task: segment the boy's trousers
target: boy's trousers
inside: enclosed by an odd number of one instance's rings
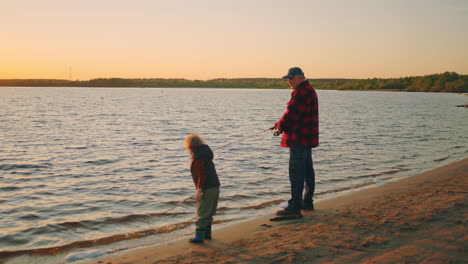
[[[204,229],[208,226],[211,226],[213,220],[213,216],[215,215],[217,208],[219,197],[219,187],[213,187],[203,191],[201,199],[197,204],[197,220],[195,224],[199,229]]]

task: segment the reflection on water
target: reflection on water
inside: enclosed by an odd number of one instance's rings
[[[0,252],[44,248],[46,255],[59,246],[71,247],[84,246],[172,231],[188,226],[192,223],[194,214],[194,200],[189,201],[164,216],[160,214],[194,193],[194,186],[188,169],[189,157],[184,148],[184,139],[190,133],[201,133],[215,151],[215,161],[222,185],[219,209],[216,219],[220,222],[236,220],[257,215],[288,198],[288,150],[279,146],[279,140],[268,132],[260,133],[275,123],[283,113],[291,90],[199,89],[75,88],[0,88],[0,138],[1,142],[0,163]],[[467,109],[454,107],[466,103],[466,97],[452,94],[359,92],[318,91],[320,106],[321,145],[313,153],[317,177],[317,198],[393,180],[464,158],[468,150],[468,138]]]

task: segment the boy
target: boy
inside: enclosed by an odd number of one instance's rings
[[[197,216],[195,237],[188,240],[192,243],[202,243],[204,239],[211,239],[211,227],[213,219],[213,215],[216,213],[219,197],[219,188],[220,184],[213,161],[213,153],[209,146],[204,143],[200,136],[194,134],[190,134],[185,141],[185,147],[192,157],[191,167],[190,168],[193,180],[197,190],[196,196],[197,208]]]

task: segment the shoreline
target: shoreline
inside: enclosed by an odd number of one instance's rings
[[[292,263],[296,260],[328,263],[332,259],[343,259],[344,263],[394,263],[393,258],[418,259],[438,259],[441,255],[446,259],[451,259],[453,263],[462,263],[468,259],[467,251],[462,246],[468,242],[468,236],[462,235],[468,231],[467,225],[468,213],[466,212],[468,164],[468,158],[389,183],[355,192],[325,199],[316,203],[316,211],[305,212],[302,219],[277,222],[268,221],[273,215],[262,216],[215,228],[213,232],[213,240],[200,245],[194,245],[187,242],[188,237],[182,237],[163,244],[155,244],[124,250],[93,259],[86,259],[72,263],[175,263],[229,262],[262,263]],[[421,253],[410,253],[413,249],[422,248],[420,242],[434,248],[441,244],[426,226],[440,222],[442,234],[451,233],[450,243],[441,246],[437,254],[432,254],[434,250]],[[445,225],[447,221],[453,224],[457,232],[451,232]],[[244,260],[235,258],[237,254],[230,254],[231,251],[246,256]],[[423,238],[417,244],[411,243],[411,237]],[[308,254],[318,248],[321,254]],[[413,234],[423,229],[423,234]],[[434,206],[434,198],[440,206]],[[365,231],[366,227],[375,232]],[[409,245],[404,245],[404,241],[409,241]],[[445,195],[440,198],[437,193]],[[447,263],[435,261],[430,263]]]
[[[191,227],[194,223],[183,222],[184,227],[172,231],[164,232],[159,232],[158,229],[167,229],[167,227],[152,229],[147,229],[133,233],[117,234],[93,239],[89,239],[58,246],[22,250],[18,251],[8,251],[0,252],[0,264],[3,261],[9,261],[6,263],[29,263],[30,260],[39,263],[63,263],[63,259],[67,256],[86,251],[105,251],[110,253],[150,246],[170,244],[178,240],[188,240],[188,234],[191,235],[193,231]],[[367,183],[356,187],[343,189],[342,188],[337,191],[322,193],[316,200],[316,204],[326,203],[330,200],[339,199],[370,189],[378,188],[387,184],[397,182],[403,179],[413,177],[421,173],[420,169],[408,170],[394,179],[386,179],[382,182]],[[228,228],[233,225],[247,223],[260,216],[267,219],[275,209],[279,209],[279,205],[288,199],[280,199],[267,202],[270,206],[261,209],[257,212],[252,212],[255,216],[244,218],[238,218],[231,221],[220,220],[213,228],[220,229]],[[446,162],[438,166],[443,166],[451,163]],[[72,262],[76,264],[82,262]],[[423,172],[430,169],[426,168]]]

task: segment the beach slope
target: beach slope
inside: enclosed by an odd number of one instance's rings
[[[212,240],[200,245],[189,244],[186,238],[161,245],[154,245],[123,251],[94,259],[88,263],[124,264],[135,263],[307,263],[468,263],[468,234],[467,221],[468,217],[467,200],[468,158],[460,161],[395,182],[318,203],[315,211],[305,212],[303,219],[277,222],[268,221],[273,215],[262,217],[214,230]]]

